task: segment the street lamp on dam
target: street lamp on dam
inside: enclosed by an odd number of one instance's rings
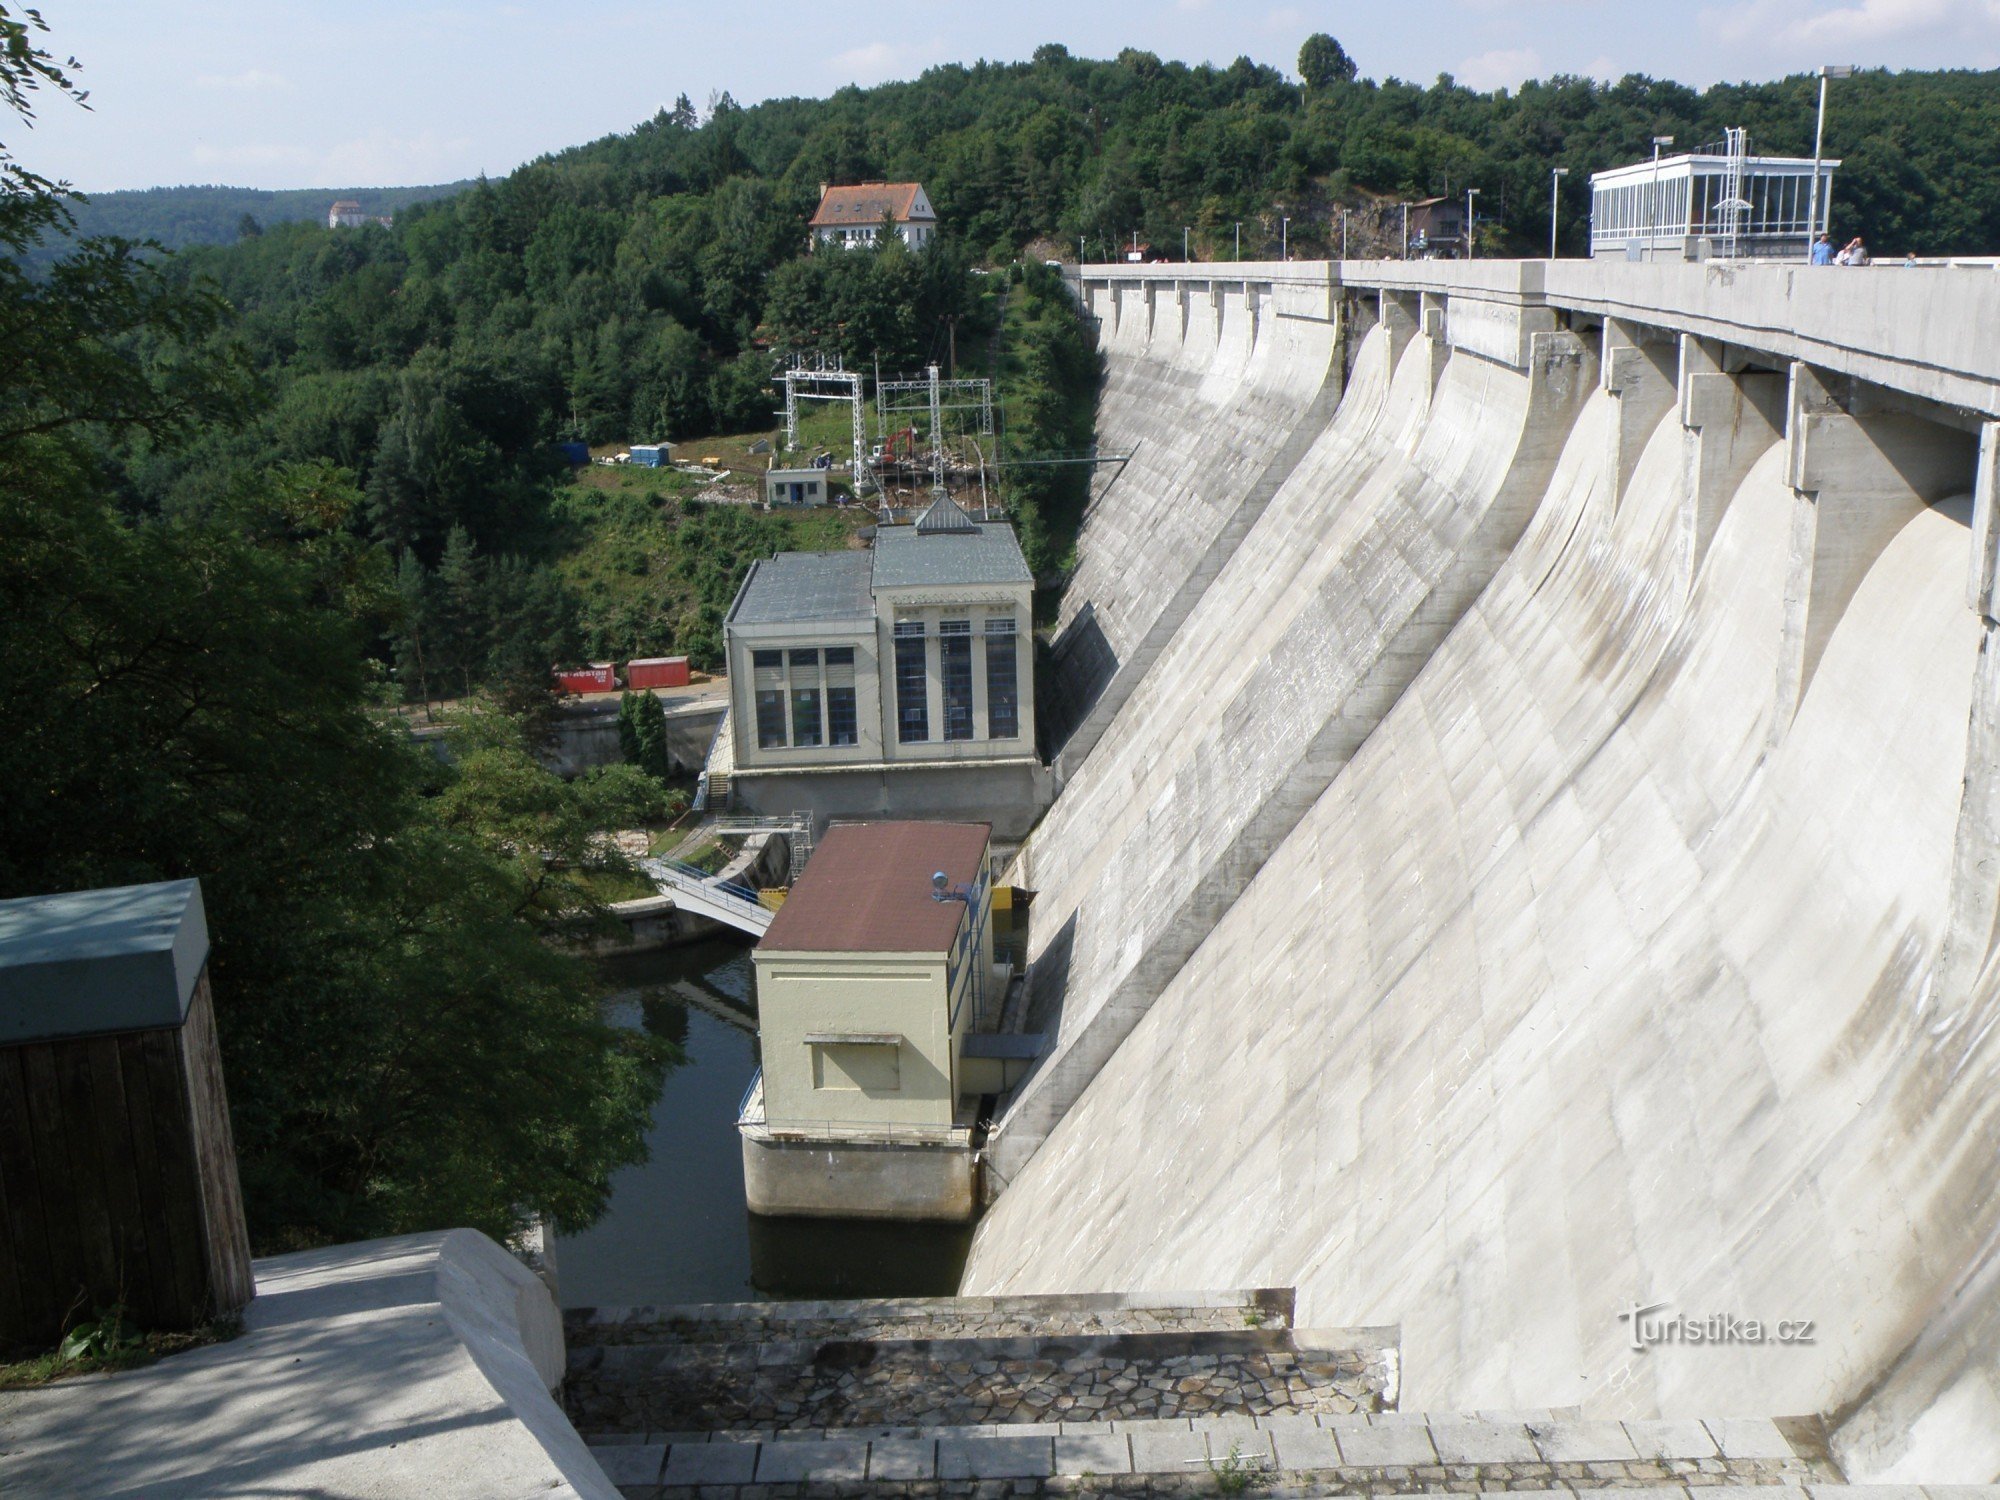
[[[1559,197],[1560,179],[1569,172],[1568,167],[1552,167],[1551,198],[1551,217],[1549,257],[1553,261],[1557,256]]]
[[[1806,240],[1806,258],[1810,263],[1815,240],[1820,233],[1826,232],[1830,221],[1830,201],[1825,212],[1826,224],[1822,224],[1821,187],[1824,130],[1829,80],[1850,78],[1856,70],[1853,65],[1822,65],[1816,70],[1819,81],[1817,116]]]

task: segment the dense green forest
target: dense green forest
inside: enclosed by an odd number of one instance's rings
[[[456,1223],[509,1235],[531,1214],[578,1226],[601,1212],[611,1171],[641,1156],[649,1111],[673,1048],[601,1020],[595,978],[564,940],[603,925],[595,880],[623,868],[601,834],[659,814],[668,798],[657,778],[625,765],[567,784],[542,769],[515,721],[492,711],[463,722],[450,765],[419,748],[380,713],[376,644],[401,613],[390,558],[373,537],[353,474],[323,460],[289,461],[269,452],[180,492],[168,510],[141,504],[121,459],[134,454],[163,469],[244,429],[263,397],[224,302],[116,244],[84,243],[40,279],[23,270],[22,251],[64,225],[65,205],[50,183],[0,149],[0,536],[0,898],[198,876],[213,933],[211,972],[245,1201],[259,1252]],[[0,129],[72,91],[63,71],[36,43],[37,18],[0,9]]]

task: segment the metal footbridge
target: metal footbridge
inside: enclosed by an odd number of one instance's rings
[[[662,894],[671,897],[678,909],[718,921],[760,938],[776,914],[762,904],[754,888],[716,879],[696,867],[669,859],[653,857],[636,861],[638,868],[653,881]]]

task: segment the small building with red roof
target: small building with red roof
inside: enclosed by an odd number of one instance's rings
[[[874,247],[885,224],[891,225],[911,249],[921,249],[935,237],[938,219],[921,183],[865,182],[847,185],[821,185],[822,199],[810,223],[814,246],[832,245],[844,248]]]
[[[933,1219],[968,1219],[975,1205],[971,1134],[981,1094],[993,1090],[994,1063],[965,1057],[968,1034],[989,1031],[997,1019],[1006,979],[994,966],[991,828],[983,823],[887,821],[836,823],[829,829],[754,952],[761,1069],[740,1117],[749,1207],[766,1214]]]

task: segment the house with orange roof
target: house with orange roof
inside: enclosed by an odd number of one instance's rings
[[[836,245],[846,249],[875,246],[884,224],[890,224],[911,249],[921,249],[935,237],[938,219],[921,183],[864,182],[850,185],[821,185],[822,199],[810,223],[814,246]]]

